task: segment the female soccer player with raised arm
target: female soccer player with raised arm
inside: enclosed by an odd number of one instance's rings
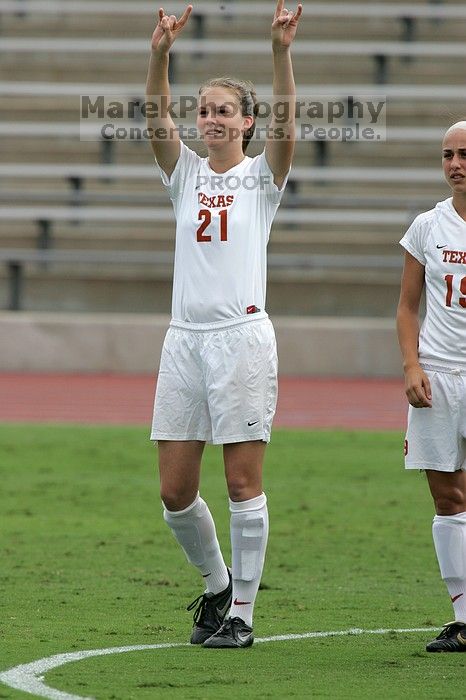
[[[466,121],[459,121],[448,129],[443,140],[443,172],[452,192],[452,196],[416,218],[400,242],[406,251],[397,320],[399,340],[403,356],[406,392],[409,401],[408,424],[405,445],[405,463],[407,469],[425,469],[436,512],[433,522],[433,538],[441,575],[446,585],[453,604],[455,620],[445,625],[437,638],[427,644],[426,650],[430,652],[466,651]],[[426,316],[419,332],[418,314],[421,296],[424,285],[426,289]]]
[[[274,330],[265,310],[266,250],[270,229],[288,177],[294,149],[295,90],[290,49],[303,8],[299,4],[295,13],[283,8],[284,0],[278,0],[272,24],[273,94],[289,101],[289,121],[277,125],[273,117],[263,153],[251,159],[244,152],[254,132],[256,99],[252,84],[229,78],[211,79],[199,88],[197,126],[208,152],[203,159],[183,143],[169,114],[159,113],[147,121],[154,134],[151,144],[163,180],[173,204],[177,224],[171,324],[164,342],[157,385],[151,438],[158,441],[159,466],[164,518],[189,560],[204,578],[206,589],[187,609],[195,609],[191,643],[211,647],[247,647],[253,643],[252,614],[264,563],[268,532],[267,501],[262,489],[262,466],[276,404],[277,388],[277,362]],[[212,516],[199,491],[201,457],[206,442],[222,445],[231,516],[232,568],[228,570],[220,549]],[[187,22],[193,6],[188,6],[179,20],[160,9],[158,23],[153,34],[147,84],[147,102],[171,102],[168,74],[169,50]]]

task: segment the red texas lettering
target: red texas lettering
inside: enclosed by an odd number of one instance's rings
[[[453,263],[458,264],[466,264],[466,251],[443,250],[443,262]]]
[[[233,203],[234,199],[234,195],[216,195],[210,196],[200,192],[198,194],[198,201],[202,206],[210,208],[224,208],[229,206]]]

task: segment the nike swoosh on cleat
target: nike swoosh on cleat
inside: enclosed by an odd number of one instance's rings
[[[225,615],[227,611],[231,606],[231,605],[230,601],[227,601],[227,602],[223,608],[217,608],[216,607],[217,613],[221,618],[225,617]]]
[[[464,593],[461,593],[453,597],[451,597],[452,604],[453,603],[460,598],[463,594]]]
[[[250,602],[246,601],[238,601],[238,600],[236,597],[233,603],[235,605],[246,605],[251,604]]]
[[[244,642],[248,641],[250,637],[250,635],[249,633],[245,635],[238,633],[238,637],[239,641]]]

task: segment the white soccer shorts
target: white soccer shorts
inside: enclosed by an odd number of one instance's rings
[[[410,405],[408,412],[408,424],[405,443],[405,468],[410,469],[431,469],[436,471],[451,472],[459,470],[466,470],[466,370],[449,369],[422,364],[431,384],[432,396],[432,408],[415,408]]]
[[[220,329],[193,330],[171,325],[167,333],[162,350],[155,399],[151,439],[180,441],[197,440],[217,444],[224,444],[258,440],[269,442],[277,398],[277,355],[274,329],[269,318],[245,322]]]

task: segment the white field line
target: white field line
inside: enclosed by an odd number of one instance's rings
[[[91,698],[74,695],[47,686],[44,681],[44,673],[69,663],[84,660],[88,658],[136,651],[188,647],[190,643],[162,643],[160,644],[127,646],[80,651],[60,654],[37,660],[27,664],[22,664],[0,673],[0,682],[14,689],[52,700],[94,700]],[[368,630],[357,628],[339,631],[311,632],[299,634],[287,634],[255,639],[255,644],[282,641],[288,641],[317,638],[322,638],[368,634],[408,633],[435,632],[436,628],[425,627],[423,628],[389,629],[380,629]]]

